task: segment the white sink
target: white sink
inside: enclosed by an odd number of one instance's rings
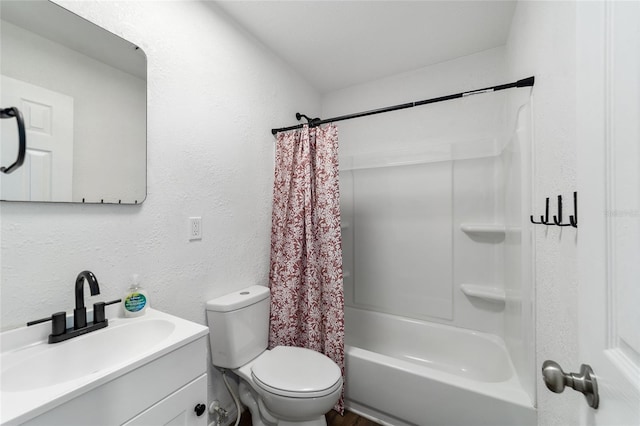
[[[55,385],[106,370],[126,362],[160,344],[171,335],[175,328],[174,322],[163,319],[145,319],[134,322],[118,322],[106,328],[57,344],[39,344],[23,350],[13,351],[2,356],[1,390],[11,392],[22,392]]]
[[[63,403],[76,396],[124,374],[200,337],[208,333],[207,327],[151,309],[144,316],[137,318],[114,317],[119,311],[118,307],[107,311],[108,327],[59,343],[49,344],[47,340],[50,329],[50,322],[0,333],[1,352],[0,357],[0,380],[1,402],[0,423],[19,423]]]

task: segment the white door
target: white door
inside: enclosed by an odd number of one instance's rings
[[[1,91],[0,102],[1,107],[17,107],[23,115],[26,133],[27,149],[23,166],[9,174],[0,174],[0,199],[16,201],[72,201],[73,151],[73,98],[47,89],[1,75],[0,86]],[[17,127],[15,119],[2,119],[0,164],[6,166],[14,162],[17,156]]]
[[[583,404],[580,425],[640,425],[640,1],[577,2],[578,83],[577,116],[578,188],[579,201],[578,230],[578,247],[579,293],[575,299],[579,304],[580,360],[593,368],[599,389],[600,403],[597,411]],[[566,370],[577,371],[578,366],[563,366]]]

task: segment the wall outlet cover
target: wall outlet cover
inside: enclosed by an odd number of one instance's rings
[[[188,222],[188,236],[189,240],[202,240],[202,217],[189,217]]]

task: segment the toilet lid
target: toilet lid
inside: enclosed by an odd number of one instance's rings
[[[293,347],[278,346],[264,353],[256,361],[251,369],[255,383],[266,391],[285,396],[306,398],[327,395],[342,385],[340,368],[331,359],[320,353],[308,349]]]

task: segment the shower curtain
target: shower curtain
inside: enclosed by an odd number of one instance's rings
[[[325,354],[340,366],[344,378],[344,302],[339,197],[338,148],[337,128],[333,124],[322,128],[305,126],[300,130],[277,134],[272,222],[270,279],[271,297],[271,311],[269,344],[271,348],[279,345],[305,347]],[[334,408],[339,412],[343,412],[342,396]]]

